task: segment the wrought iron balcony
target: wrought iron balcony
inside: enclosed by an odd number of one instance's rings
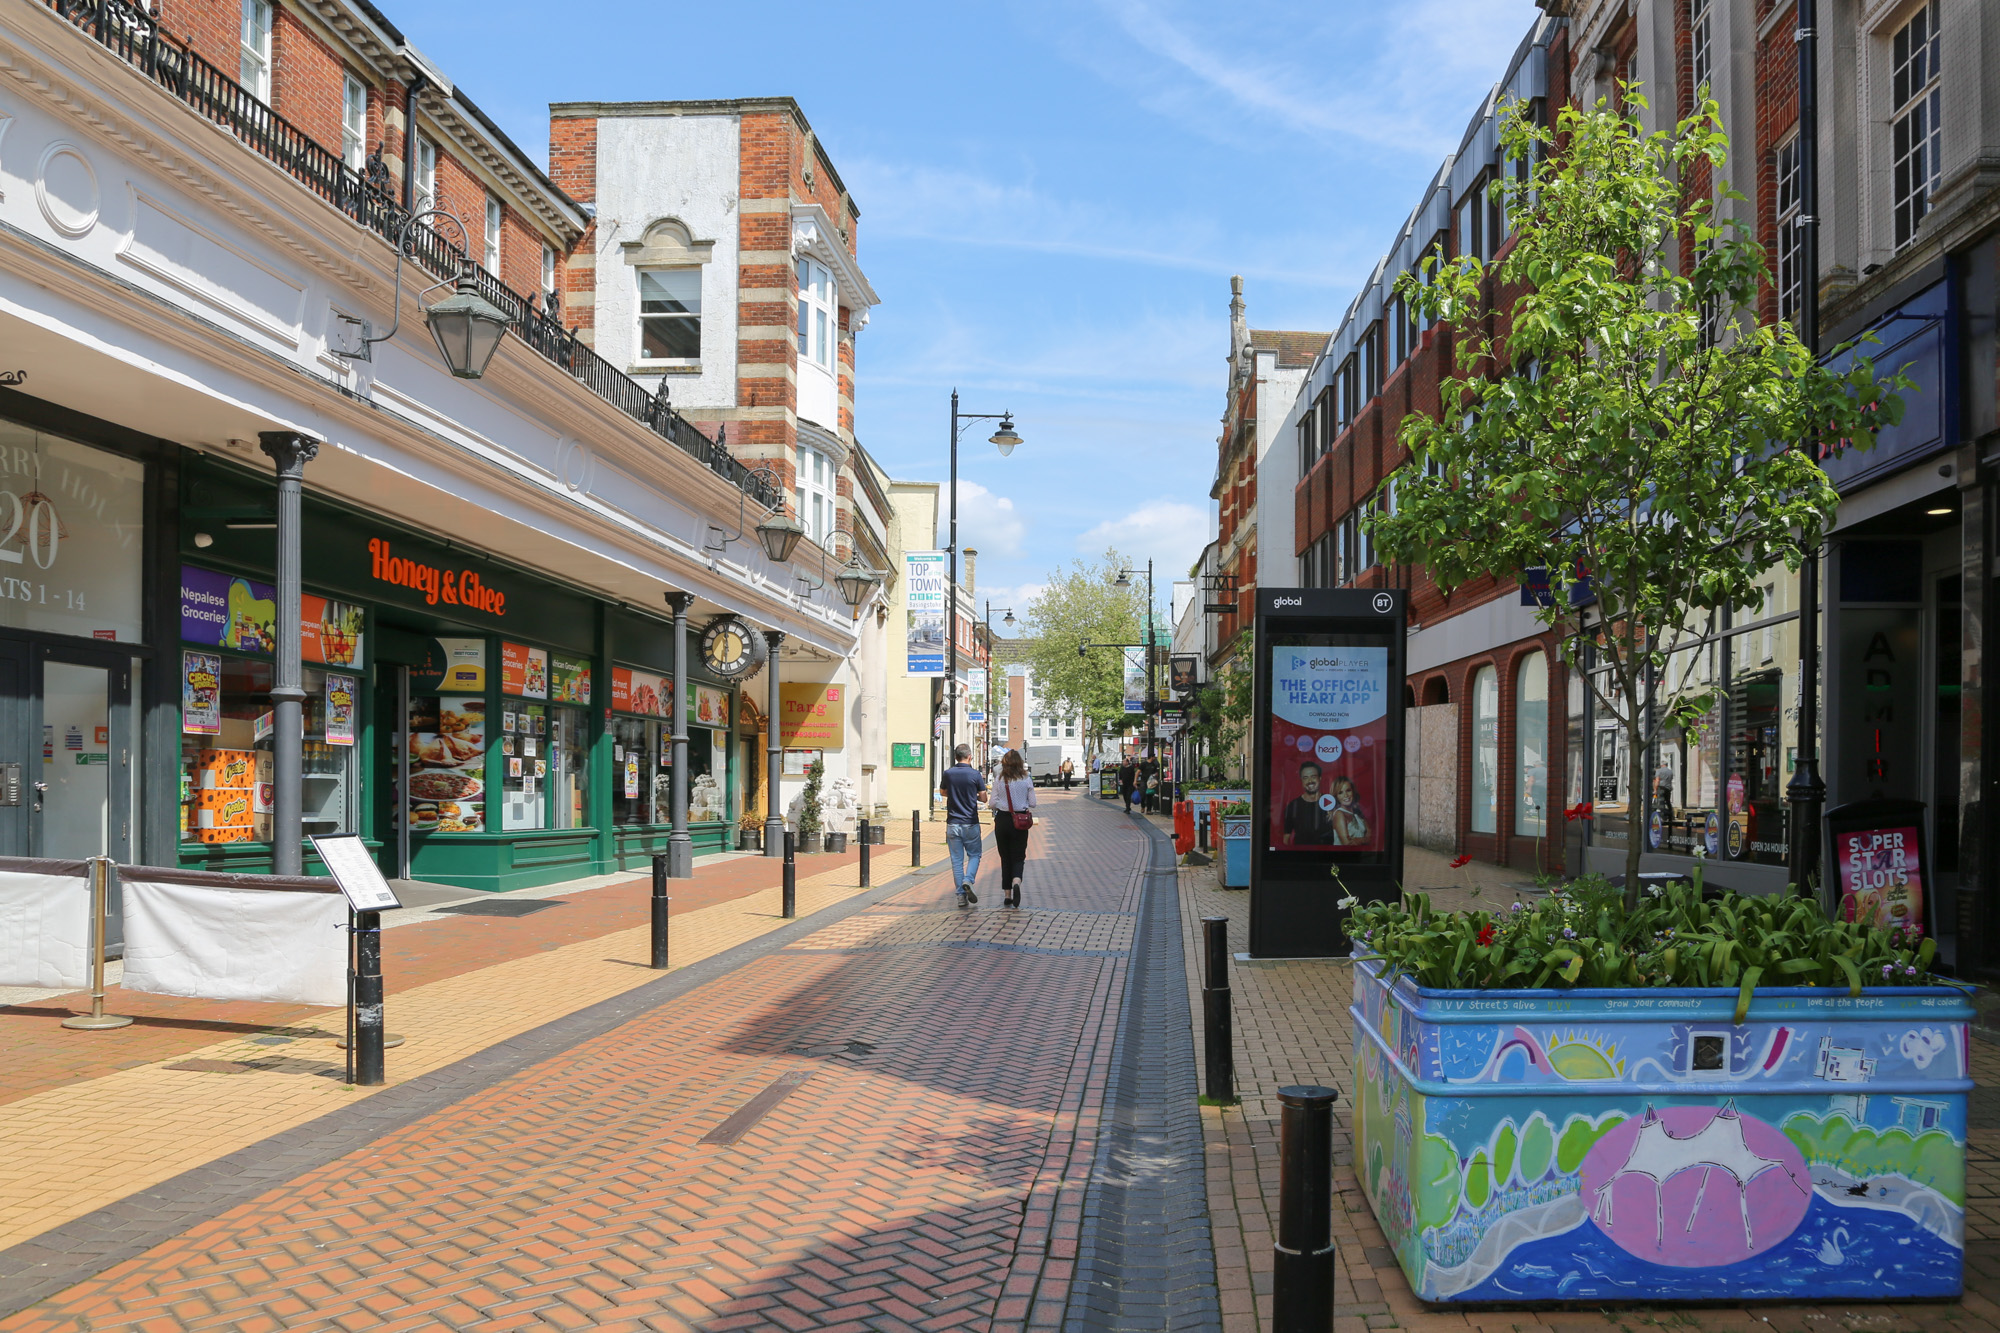
[[[50,8],[206,119],[222,127],[346,215],[394,244],[409,215],[387,188],[387,174],[377,157],[366,172],[354,169],[341,156],[312,139],[223,72],[162,31],[155,18],[124,0],[43,0]],[[664,380],[658,393],[650,393],[563,327],[559,305],[551,297],[531,302],[482,267],[472,266],[480,294],[515,319],[514,331],[528,346],[569,373],[593,393],[664,438],[769,508],[781,502],[779,489],[732,457],[723,438],[713,439],[671,409]],[[440,279],[455,278],[469,258],[458,245],[423,223],[410,228],[409,258]]]

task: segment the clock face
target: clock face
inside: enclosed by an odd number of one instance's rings
[[[710,624],[704,632],[701,641],[701,650],[705,664],[711,672],[726,679],[734,679],[752,675],[763,664],[768,652],[764,637],[735,617],[722,617]]]

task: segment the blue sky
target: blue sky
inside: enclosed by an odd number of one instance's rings
[[[858,343],[857,435],[897,478],[944,479],[950,389],[974,412],[1014,411],[1025,444],[1003,461],[976,426],[961,449],[961,545],[979,549],[979,593],[1021,611],[1051,569],[1114,543],[1134,560],[1155,559],[1162,589],[1202,548],[1226,373],[1228,276],[1243,274],[1252,327],[1330,330],[1536,15],[1532,0],[1383,0],[1216,5],[1190,0],[998,0],[994,3],[734,3],[662,6],[615,0],[568,6],[493,0],[478,5],[388,1],[389,16],[527,150],[545,161],[549,101],[796,97],[860,207],[860,260],[883,301]]]

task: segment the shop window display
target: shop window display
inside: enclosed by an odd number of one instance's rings
[[[274,713],[270,695],[274,667],[268,662],[191,651],[183,655],[184,695],[181,778],[182,841],[211,845],[271,841],[273,812],[272,731]],[[355,832],[357,801],[356,754],[358,682],[353,676],[309,668],[301,673],[305,691],[302,784],[303,832],[307,835]]]
[[[475,833],[484,831],[486,812],[487,709],[484,699],[449,696],[424,696],[410,700],[410,751],[412,770],[409,785],[412,830],[423,833]]]

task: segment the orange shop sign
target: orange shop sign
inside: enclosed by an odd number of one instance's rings
[[[783,747],[803,749],[844,749],[844,686],[818,683],[781,683],[780,741]]]
[[[505,616],[506,593],[484,584],[476,570],[453,571],[394,555],[389,540],[371,537],[368,544],[371,560],[370,571],[372,579],[419,593],[427,605],[447,604],[466,607],[501,617]]]

